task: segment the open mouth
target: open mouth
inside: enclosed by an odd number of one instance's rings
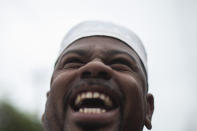
[[[88,86],[79,86],[82,88],[73,91],[68,99],[67,103],[69,103],[69,105],[67,109],[66,114],[67,121],[69,121],[75,125],[80,128],[93,130],[94,129],[106,127],[110,127],[112,125],[116,126],[118,122],[119,123],[121,103],[121,94],[119,94],[119,92],[114,89],[113,88],[113,91],[111,87],[95,85],[92,85]]]
[[[76,112],[88,114],[99,114],[108,112],[113,110],[117,108],[117,102],[110,96],[104,93],[103,93],[96,91],[85,91],[77,94],[74,98],[71,103],[71,108]]]

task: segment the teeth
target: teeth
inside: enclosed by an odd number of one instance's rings
[[[99,98],[99,93],[98,92],[94,92],[93,94],[93,98]]]
[[[112,103],[109,97],[105,97],[105,101],[104,99],[106,105],[111,106],[112,106]]]
[[[99,108],[97,108],[96,111],[96,113],[99,113],[97,114],[101,113],[101,109]]]
[[[88,113],[89,111],[88,107],[87,109],[86,107],[84,110],[84,113]]]
[[[102,109],[101,112],[104,113],[107,111],[104,109]]]
[[[82,112],[80,113],[84,112],[84,110],[80,108],[79,112]]]
[[[86,94],[86,98],[92,98],[92,92],[87,92]]]
[[[105,98],[106,98],[104,94],[101,94],[99,98],[103,100],[105,100]]]
[[[86,93],[82,93],[81,95],[81,99],[87,98],[86,97]]]
[[[100,99],[104,101],[105,105],[110,106],[112,106],[112,102],[109,97],[110,96],[107,96],[104,94],[97,92],[84,92],[82,93],[76,96],[78,97],[75,99],[75,105],[77,105],[85,99],[92,99],[92,98],[96,99],[96,98]]]
[[[76,100],[75,101],[75,105],[79,104],[81,101],[81,97],[82,96],[78,95]]]
[[[79,111],[80,113],[91,114],[99,114],[107,112],[106,111],[105,109],[97,108],[82,108],[84,109],[80,108]]]

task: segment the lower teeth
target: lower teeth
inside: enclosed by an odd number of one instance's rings
[[[81,108],[80,107],[79,112],[83,113],[96,114],[104,113],[107,111],[105,109],[97,108]]]

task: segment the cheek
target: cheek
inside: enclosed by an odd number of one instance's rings
[[[144,100],[143,89],[142,85],[139,80],[135,77],[127,74],[117,74],[117,79],[120,89],[122,92],[124,96],[124,100],[125,100],[123,104],[123,117],[122,119],[124,120],[125,126],[133,126],[138,125],[138,127],[143,123],[144,115],[144,111],[145,113],[144,106],[145,102]]]
[[[50,116],[54,118],[55,117],[60,121],[62,121],[63,120],[65,115],[63,114],[65,113],[63,108],[64,106],[64,97],[66,93],[68,93],[71,82],[76,78],[76,74],[75,71],[64,71],[66,72],[58,73],[54,74],[54,76],[53,81],[52,81],[49,95],[47,99],[47,108]],[[56,116],[53,116],[54,115]]]
[[[70,88],[69,88],[72,83],[73,80],[76,79],[76,71],[72,71],[71,69],[71,71],[67,71],[57,74],[54,78],[51,85],[50,95],[54,97],[53,99],[56,99],[56,103],[57,101],[60,105],[60,102],[63,102],[64,97],[67,92],[68,94],[68,92]]]
[[[125,97],[125,99],[132,98],[134,99],[129,99],[131,102],[137,99],[138,98],[143,98],[143,92],[144,94],[143,87],[141,81],[141,80],[134,76],[130,74],[119,73],[115,74],[116,78],[115,76],[116,83],[117,81],[120,88],[120,90],[124,93]]]

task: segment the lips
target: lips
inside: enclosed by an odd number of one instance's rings
[[[66,115],[67,121],[69,120],[70,121],[78,126],[85,128],[94,125],[95,128],[109,125],[114,124],[115,120],[118,124],[120,112],[120,104],[122,97],[122,95],[117,85],[113,82],[107,82],[100,80],[92,80],[90,81],[85,81],[75,82],[75,84],[69,89],[73,90],[67,96],[67,98],[65,102],[65,107],[68,107],[66,111]]]
[[[92,79],[91,80],[76,82],[75,83],[76,85],[71,86],[72,92],[69,97],[67,102],[64,104],[69,104],[72,110],[75,112],[90,114],[98,114],[108,112],[113,110],[120,106],[121,99],[121,95],[119,89],[115,83],[113,82],[109,82],[111,83],[102,80]]]

